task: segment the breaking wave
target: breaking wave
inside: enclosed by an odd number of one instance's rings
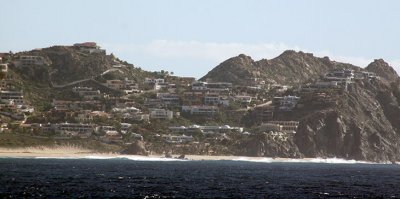
[[[364,161],[350,160],[343,159],[339,158],[314,158],[296,159],[276,158],[255,158],[242,157],[235,159],[231,159],[234,161],[245,161],[249,162],[270,163],[314,163],[335,164],[380,164],[380,163]]]
[[[142,156],[130,155],[122,155],[112,156],[92,155],[88,155],[90,156],[86,156],[68,157],[69,156],[63,157],[57,157],[51,156],[45,157],[35,157],[35,159],[87,159],[102,160],[119,159],[123,159],[137,161],[188,161],[186,160],[173,158],[155,157]]]

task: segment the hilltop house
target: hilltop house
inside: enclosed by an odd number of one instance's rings
[[[76,43],[75,42],[74,47],[78,48],[81,52],[90,53],[90,54],[95,53],[101,53],[105,54],[107,52],[103,49],[100,49],[100,45],[99,47],[95,42],[85,42],[83,43]]]

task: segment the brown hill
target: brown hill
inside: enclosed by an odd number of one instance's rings
[[[375,73],[382,78],[383,78],[389,82],[391,82],[395,81],[399,79],[399,77],[396,71],[387,63],[382,59],[376,59],[366,67],[366,70],[370,71]]]
[[[231,58],[218,65],[202,78],[200,80],[204,81],[207,79],[214,81],[231,82],[235,84],[248,84],[250,79],[257,78],[263,79],[267,82],[285,84],[295,84],[304,82],[319,78],[322,75],[328,71],[337,68],[357,68],[354,65],[332,61],[327,57],[321,58],[313,56],[311,53],[298,52],[291,50],[287,50],[277,57],[270,60],[263,59],[255,62],[251,57],[242,54],[236,57]]]

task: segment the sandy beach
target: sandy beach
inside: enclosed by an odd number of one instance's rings
[[[15,148],[0,148],[0,158],[82,158],[101,159],[122,158],[126,158],[136,160],[149,160],[176,159],[180,156],[177,154],[173,154],[172,157],[174,158],[165,158],[163,154],[155,154],[147,156],[135,155],[128,155],[116,153],[100,153],[93,151],[85,149],[75,147],[63,146],[51,148],[52,147],[37,147]],[[264,161],[269,159],[279,161],[291,160],[292,159],[280,158],[252,157],[236,156],[217,156],[195,155],[186,155],[185,158],[187,160],[241,160]]]
[[[295,163],[319,163],[342,164],[340,163],[349,164],[359,163],[366,164],[375,164],[377,163],[364,161],[348,160],[337,158],[307,158],[297,159],[283,158],[261,157],[230,156],[218,156],[196,155],[185,155],[185,160],[177,159],[178,154],[173,154],[171,158],[165,158],[163,154],[153,154],[148,156],[136,155],[128,155],[116,153],[99,153],[91,150],[70,146],[59,146],[57,147],[37,147],[15,148],[0,148],[0,158],[53,158],[66,159],[70,158],[83,159],[104,159],[123,158],[132,160],[147,161],[180,161],[189,160],[200,161],[204,160],[211,161],[225,160],[238,161],[259,162],[268,163],[280,162]]]
[[[63,158],[61,157],[70,158],[83,158],[87,157],[95,159],[124,157],[127,158],[135,158],[145,159],[164,158],[164,154],[155,154],[147,156],[137,155],[128,155],[116,153],[100,153],[90,150],[81,148],[66,146],[62,146],[58,147],[37,147],[15,148],[0,148],[0,157],[5,158],[33,158],[37,157],[41,158],[45,157],[52,158]],[[184,159],[191,160],[233,160],[243,158],[249,158],[251,157],[231,156],[217,156],[195,155],[186,155]],[[172,159],[176,159],[180,155],[176,154],[172,154]],[[250,158],[255,159],[262,159],[264,158],[252,157]]]

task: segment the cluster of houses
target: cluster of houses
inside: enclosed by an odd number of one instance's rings
[[[50,133],[72,137],[78,137],[85,138],[94,136],[105,142],[123,142],[125,138],[143,140],[143,136],[138,132],[131,131],[132,123],[145,123],[156,122],[160,120],[173,120],[180,117],[201,117],[211,122],[222,111],[233,105],[238,109],[246,111],[251,109],[255,115],[255,119],[261,121],[260,126],[261,132],[265,132],[275,140],[285,141],[288,136],[295,134],[299,126],[299,121],[280,121],[275,118],[276,113],[289,113],[300,106],[301,102],[310,98],[315,103],[325,103],[334,101],[332,93],[347,91],[348,85],[358,80],[371,80],[380,78],[373,73],[364,71],[356,71],[349,69],[331,70],[317,81],[301,86],[288,95],[289,86],[274,84],[266,84],[264,80],[257,78],[249,80],[249,85],[235,86],[230,82],[197,81],[193,78],[177,77],[146,77],[142,83],[127,78],[106,80],[101,86],[106,87],[110,90],[118,92],[123,96],[111,96],[98,88],[89,86],[74,86],[71,91],[76,96],[72,99],[53,99],[51,113],[63,115],[69,118],[70,123],[34,124],[29,125],[34,131],[45,134]],[[8,73],[8,64],[3,62],[10,54],[0,54],[0,71],[6,75],[1,82],[0,99],[0,114],[19,120],[24,120],[27,113],[35,111],[25,103],[23,91],[13,89],[13,78]],[[228,125],[192,125],[188,126],[170,126],[161,137],[166,143],[179,144],[189,143],[195,141],[195,133],[211,136],[215,135],[244,134],[251,134],[244,131],[243,127],[232,127]],[[14,59],[12,63],[17,67],[27,67],[37,65],[45,65],[50,62],[41,56],[21,55]],[[95,42],[76,43],[72,46],[81,53],[90,54],[106,54],[105,50],[101,49]],[[273,90],[275,94],[269,103],[258,97],[259,90]],[[95,122],[99,120],[105,121],[115,119],[120,122],[114,126],[107,126]],[[118,71],[125,65],[114,59],[113,68],[105,72]],[[142,95],[147,96],[141,104],[130,97],[140,96],[147,92],[155,95]]]
[[[26,115],[32,113],[34,110],[34,108],[26,104],[24,100],[24,96],[23,91],[15,88],[14,83],[14,79],[13,75],[9,73],[8,63],[3,63],[3,58],[10,58],[10,54],[6,53],[1,53],[0,66],[1,71],[3,80],[1,80],[0,89],[0,114],[11,118],[15,120],[24,120],[26,117]],[[19,60],[24,60],[27,62],[21,62],[21,64],[28,64],[28,57],[20,57]],[[31,58],[35,61],[37,59]],[[5,127],[1,129],[6,129]]]

